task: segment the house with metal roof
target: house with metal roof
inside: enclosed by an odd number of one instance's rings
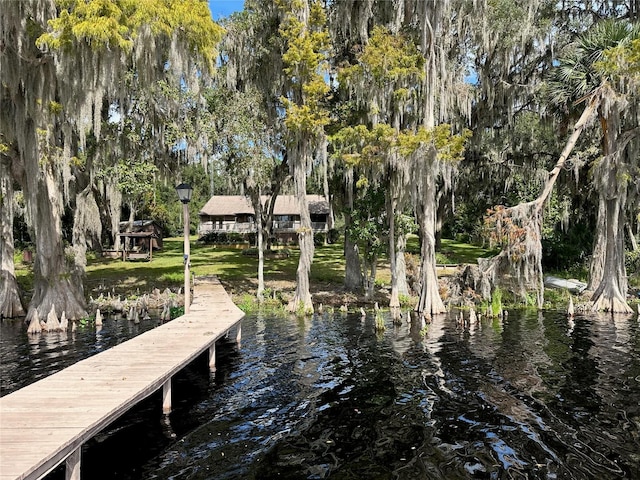
[[[240,195],[231,195],[227,196],[212,196],[199,213],[200,221],[198,231],[200,237],[212,232],[223,232],[252,233],[256,231],[255,215],[253,207],[248,197]],[[301,227],[300,217],[300,208],[294,195],[279,195],[275,201],[272,234],[283,241],[296,241],[297,231]],[[307,202],[314,232],[326,232],[333,227],[330,206],[327,200],[321,195],[307,195]],[[262,197],[263,205],[267,197]]]

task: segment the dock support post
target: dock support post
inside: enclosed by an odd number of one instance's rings
[[[168,415],[171,411],[171,377],[163,384],[163,414]]]
[[[216,367],[216,348],[215,341],[209,348],[209,365],[210,371],[215,371]]]
[[[81,445],[72,453],[66,458],[65,465],[65,480],[80,480],[80,472],[81,450]]]
[[[236,343],[240,344],[241,340],[242,324],[239,322],[236,329]]]

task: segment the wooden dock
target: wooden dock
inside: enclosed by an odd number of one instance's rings
[[[215,342],[233,329],[239,342],[243,312],[237,308],[216,278],[199,278],[194,286],[194,299],[189,313],[114,347],[77,363],[61,371],[10,394],[0,398],[0,480],[40,478],[62,463],[66,461],[66,479],[74,480],[80,479],[80,454],[82,445],[139,402],[161,388],[163,389],[163,412],[169,413],[171,406],[171,378],[203,352],[208,351],[210,367],[215,368]]]

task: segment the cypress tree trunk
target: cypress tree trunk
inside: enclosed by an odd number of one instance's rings
[[[329,89],[321,74],[327,68],[324,64],[329,44],[329,39],[326,29],[326,19],[322,4],[315,0],[275,2],[281,15],[279,34],[285,42],[285,50],[282,54],[286,84],[284,100],[285,114],[284,123],[288,132],[288,143],[291,147],[290,169],[294,179],[295,194],[300,212],[301,225],[298,231],[300,255],[297,273],[297,285],[294,297],[288,306],[289,310],[309,314],[313,313],[309,276],[314,253],[314,238],[306,196],[306,175],[312,164],[310,160],[314,146],[323,140],[324,126],[329,122],[328,113],[322,104]]]
[[[298,233],[298,237],[300,256],[296,274],[297,284],[294,296],[288,307],[289,311],[294,312],[302,308],[305,313],[309,314],[313,313],[312,296],[311,298],[309,276],[314,253],[313,231],[311,227],[311,222],[308,205],[306,197],[306,169],[308,152],[307,143],[304,139],[298,139],[295,152],[293,170],[295,193],[300,213],[301,224]]]
[[[631,244],[631,250],[635,252],[639,250],[640,249],[634,234],[633,231],[632,227],[630,223],[627,223],[626,226],[627,234],[629,238],[629,240]]]
[[[74,274],[73,259],[66,258],[62,238],[62,194],[59,179],[54,173],[52,162],[40,162],[34,147],[24,156],[26,180],[24,187],[26,202],[31,210],[32,226],[36,247],[34,269],[34,293],[29,306],[26,322],[29,323],[36,310],[40,318],[46,317],[53,305],[59,314],[65,312],[68,319],[75,320],[86,316],[85,303],[82,286],[77,275]]]
[[[36,247],[34,267],[34,291],[26,317],[27,324],[37,309],[40,318],[44,318],[54,305],[59,314],[64,310],[68,318],[76,319],[85,315],[84,300],[81,286],[73,272],[73,261],[67,262],[62,241],[61,217],[63,209],[63,189],[69,185],[69,176],[61,143],[71,140],[69,132],[63,130],[58,117],[44,107],[59,100],[59,89],[56,65],[52,56],[45,54],[36,47],[30,25],[31,21],[44,26],[49,19],[55,17],[56,9],[54,1],[38,2],[14,2],[9,6],[3,6],[2,27],[7,45],[17,46],[4,50],[0,58],[0,68],[3,73],[3,111],[0,117],[0,126],[6,142],[17,152],[12,159],[21,169],[19,176],[13,175],[21,184],[27,208],[26,215]]]
[[[415,310],[420,313],[433,315],[445,313],[446,309],[439,293],[437,274],[436,270],[435,247],[436,201],[436,191],[435,176],[433,172],[434,155],[428,154],[422,161],[428,164],[421,167],[422,174],[418,180],[416,212],[421,242],[420,287],[420,298]]]
[[[378,258],[376,254],[373,257],[367,260],[366,256],[363,264],[364,268],[365,286],[365,300],[369,301],[373,299],[375,294],[375,281],[377,270],[377,262]]]
[[[606,203],[604,198],[600,196],[598,204],[598,211],[597,215],[595,236],[590,263],[590,274],[587,289],[594,292],[600,284],[604,273],[605,254],[606,234]]]
[[[348,228],[351,222],[351,218],[349,214],[345,214],[345,235],[344,246],[345,268],[345,288],[350,291],[354,292],[358,292],[362,291],[363,285],[363,278],[361,265],[358,245],[351,240],[348,232]]]
[[[352,223],[351,211],[353,210],[353,194],[354,190],[353,173],[353,169],[347,169],[345,176],[345,190],[346,204],[347,208],[344,217],[345,221],[344,236],[345,280],[345,288],[350,291],[354,292],[358,292],[362,291],[364,281],[359,249],[357,243],[352,241],[349,234],[349,229]]]
[[[186,14],[177,10],[167,17],[160,15],[140,26],[126,18],[95,10],[79,15],[80,20],[70,13],[64,27],[49,22],[68,9],[80,8],[72,2],[63,5],[53,0],[26,0],[2,4],[0,17],[2,44],[0,59],[2,75],[2,114],[0,120],[3,141],[17,152],[15,160],[25,172],[20,177],[27,208],[27,216],[36,246],[34,269],[34,292],[27,315],[28,322],[37,310],[42,319],[54,305],[57,313],[65,312],[69,320],[86,316],[81,279],[87,235],[87,227],[100,218],[81,211],[85,218],[74,225],[74,250],[65,253],[61,218],[65,207],[82,187],[75,174],[73,154],[90,157],[86,139],[92,135],[100,144],[103,107],[117,99],[127,105],[122,83],[129,72],[135,71],[136,80],[143,88],[169,76],[166,66],[171,63],[171,70],[185,68],[195,43],[187,40],[192,34],[199,37],[196,48],[208,61],[212,61],[213,43],[222,33],[212,20],[208,11],[193,9]],[[82,26],[82,32],[75,31],[68,39],[70,43],[57,41],[63,33],[57,28],[72,28],[71,24]],[[104,22],[107,17],[116,23],[110,30],[114,37],[104,44]],[[189,83],[190,73],[181,71],[173,78],[182,86]],[[158,110],[152,109],[146,117],[147,122],[156,122]],[[165,25],[173,21],[170,33],[153,26]],[[81,204],[91,196],[77,197]],[[139,5],[134,1],[129,7],[138,9]],[[88,163],[85,171],[94,172]],[[132,49],[121,48],[126,42]],[[162,111],[169,106],[164,101]],[[117,208],[116,225],[120,214]],[[198,69],[204,75],[206,69]]]
[[[0,317],[11,318],[26,315],[22,304],[15,275],[13,224],[14,217],[13,200],[13,183],[9,168],[10,158],[4,155],[0,155]]]
[[[74,279],[74,283],[78,285],[79,291],[84,299],[84,293],[83,283],[86,267],[86,258],[87,247],[92,236],[101,237],[102,227],[100,220],[100,210],[95,199],[94,193],[91,185],[88,185],[76,195],[74,221],[72,235],[73,251],[73,263],[71,266]],[[152,248],[152,244],[150,239],[150,248]],[[76,174],[76,179],[80,176]]]
[[[389,223],[389,236],[388,247],[389,249],[388,256],[390,264],[391,282],[391,289],[389,306],[392,309],[400,307],[398,291],[398,277],[396,257],[395,221],[395,211],[396,201],[393,197],[393,193],[387,195],[387,215]],[[390,189],[393,192],[395,189],[392,185]],[[392,173],[392,183],[394,176]]]
[[[621,152],[618,151],[619,113],[618,107],[614,104],[606,107],[607,115],[600,115],[600,122],[603,134],[603,159],[597,177],[600,181],[599,189],[600,205],[604,205],[604,225],[599,225],[605,232],[604,251],[604,261],[602,278],[592,297],[594,311],[608,311],[614,313],[633,313],[626,300],[627,284],[625,263],[624,232],[624,215],[627,192],[626,180],[623,175],[624,170],[621,164]]]
[[[252,195],[251,195],[256,221],[256,229],[258,256],[258,268],[257,275],[258,283],[256,295],[259,302],[263,302],[264,298],[263,294],[265,289],[264,280],[264,252],[263,229],[263,224],[264,220],[263,215],[263,209],[260,192],[259,190]]]
[[[398,236],[396,244],[396,260],[397,282],[398,295],[409,295],[409,289],[406,276],[406,263],[405,259],[406,245],[406,235],[402,234]]]
[[[626,301],[627,285],[624,258],[624,246],[623,213],[622,202],[619,196],[606,200],[606,228],[605,259],[602,279],[592,298],[594,303],[592,309],[596,311],[608,311],[612,313],[633,313]]]
[[[260,303],[264,300],[264,292],[265,288],[264,279],[264,252],[263,231],[260,225],[259,225],[256,232],[257,236],[258,262],[258,283],[256,295]]]

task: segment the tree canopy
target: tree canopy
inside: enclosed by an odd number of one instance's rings
[[[499,286],[525,296],[534,291],[543,305],[542,276],[549,250],[567,252],[559,268],[578,262],[588,266],[593,309],[628,313],[626,252],[637,244],[640,190],[639,135],[640,26],[637,2],[556,2],[548,0],[338,1],[299,0],[245,1],[245,10],[216,23],[205,0],[27,0],[7,3],[1,12],[0,214],[4,231],[0,250],[3,316],[24,314],[13,266],[15,239],[5,226],[24,221],[35,248],[34,286],[26,318],[43,317],[54,306],[73,320],[86,314],[83,278],[87,250],[115,241],[123,212],[155,212],[174,231],[179,211],[161,205],[176,178],[190,177],[207,186],[200,198],[220,191],[250,195],[268,235],[269,208],[262,212],[261,195],[294,191],[302,213],[297,235],[301,253],[292,311],[313,312],[309,280],[315,244],[305,197],[311,188],[324,195],[344,220],[346,288],[372,290],[378,258],[386,254],[391,267],[390,307],[398,308],[400,294],[416,294],[418,311],[426,316],[445,312],[437,277],[435,254],[441,232],[498,244],[502,253],[479,266],[478,294],[487,297]],[[415,231],[420,239],[419,274],[413,285],[407,283],[405,267],[407,233]],[[24,198],[24,215],[13,199]]]

